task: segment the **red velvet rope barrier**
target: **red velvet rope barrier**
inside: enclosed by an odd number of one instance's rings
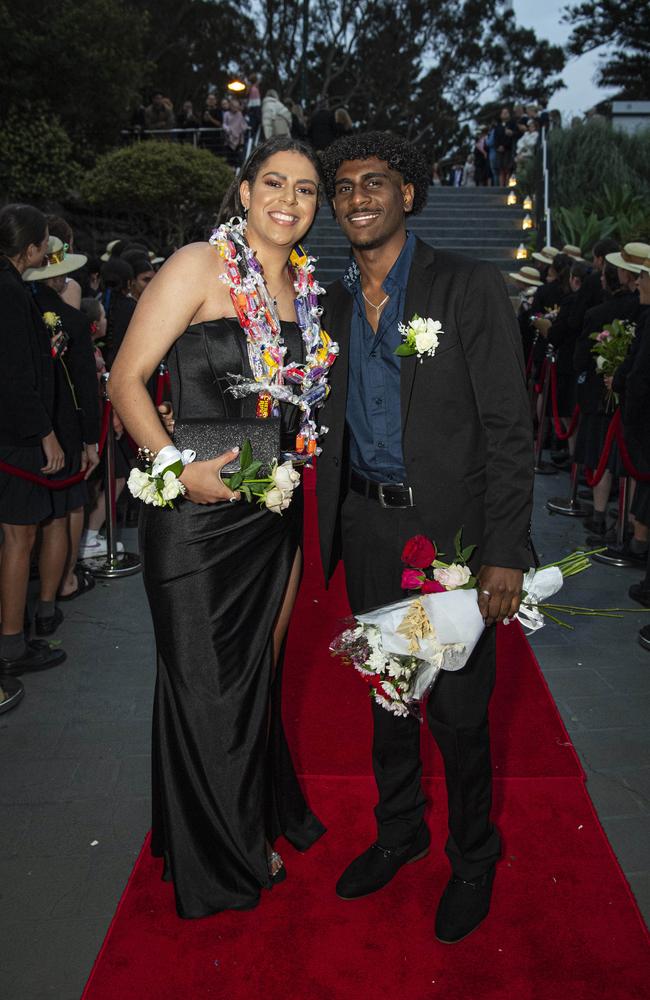
[[[36,474],[0,461],[0,471],[39,485],[51,490],[62,490],[77,484],[85,478],[86,470],[81,470],[72,476],[62,480],[53,480],[47,477]],[[107,436],[111,411],[111,402],[106,401],[102,416],[102,422],[98,447],[100,457],[103,452]]]
[[[158,407],[165,401],[170,399],[171,393],[171,383],[169,371],[167,371],[158,374],[156,385],[155,400],[155,405]]]
[[[620,420],[617,428],[616,435],[622,461],[628,475],[637,481],[642,482],[650,482],[650,473],[642,473],[638,471],[634,465],[630,455],[624,437],[622,423]]]
[[[556,437],[561,441],[569,440],[575,432],[578,424],[580,414],[580,409],[577,404],[572,415],[569,428],[565,430],[562,424],[558,409],[557,390],[557,371],[556,362],[551,363],[551,393],[553,420]]]
[[[620,424],[621,418],[620,410],[617,409],[609,426],[601,455],[596,470],[593,471],[585,467],[584,472],[587,485],[591,488],[599,484],[606,470],[613,443],[617,435],[617,430]]]
[[[538,395],[542,393],[546,376],[548,362],[546,358],[544,358],[539,380],[534,386],[534,392]]]

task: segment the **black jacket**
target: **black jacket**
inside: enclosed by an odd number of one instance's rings
[[[408,323],[415,314],[442,322],[442,332],[435,357],[401,359],[401,401],[403,453],[408,479],[426,530],[444,552],[453,553],[453,536],[462,527],[465,544],[478,544],[476,563],[527,569],[534,563],[529,544],[533,478],[532,431],[519,332],[501,274],[493,265],[437,250],[418,240],[408,282],[403,320]],[[348,486],[346,419],[349,343],[353,298],[340,281],[328,288],[323,326],[340,345],[340,353],[331,370],[331,394],[322,412],[323,423],[329,427],[318,463],[317,485],[322,562],[327,580],[332,575],[341,551],[339,511]]]
[[[49,311],[54,312],[59,316],[69,341],[62,358],[55,360],[56,385],[54,419],[55,430],[62,446],[68,450],[77,447],[81,441],[88,443],[98,443],[100,428],[98,386],[90,324],[85,315],[62,300],[59,294],[43,282],[36,282],[32,285],[35,302],[41,313]],[[68,381],[68,375],[72,384],[72,390]]]
[[[23,446],[36,446],[52,429],[52,416],[54,401],[54,373],[48,334],[29,292],[16,268],[5,258],[0,258],[0,445]]]
[[[621,290],[600,305],[587,311],[582,330],[576,342],[573,361],[574,369],[578,375],[577,382],[578,386],[577,399],[583,413],[605,412],[605,395],[603,379],[596,369],[595,356],[590,352],[595,343],[589,338],[592,333],[601,331],[605,325],[616,319],[624,321],[635,321],[639,310],[638,293]]]
[[[626,442],[637,468],[644,473],[650,471],[650,308],[645,307],[642,321],[638,323],[636,337],[634,342],[635,348],[631,355],[631,361],[625,380],[625,398],[623,412],[623,419]]]

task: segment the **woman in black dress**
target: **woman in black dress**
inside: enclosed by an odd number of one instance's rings
[[[53,429],[54,375],[49,338],[43,321],[21,277],[28,268],[41,265],[47,249],[48,233],[45,215],[28,205],[7,205],[0,212],[0,318],[2,326],[0,341],[0,462],[36,476],[56,474],[64,467],[65,456]],[[0,470],[0,526],[3,537],[0,571],[0,605],[2,616],[0,643],[0,676],[10,677],[55,666],[65,660],[65,653],[41,641],[25,642],[24,619],[31,553],[39,523],[52,514],[51,494],[46,487]]]
[[[145,583],[154,622],[158,655],[153,734],[153,853],[165,859],[165,875],[173,879],[179,916],[200,917],[225,909],[248,909],[286,873],[272,846],[281,833],[299,850],[307,849],[325,830],[302,798],[283,731],[280,713],[281,652],[301,573],[302,504],[299,489],[282,516],[239,498],[223,484],[219,471],[238,454],[234,448],[211,460],[185,465],[180,478],[187,491],[175,510],[146,505],[141,514],[141,543]],[[251,377],[251,342],[246,333],[246,310],[237,319],[229,289],[222,279],[226,265],[213,246],[200,242],[181,249],[167,262],[144,293],[111,373],[111,398],[132,438],[157,454],[170,443],[145,386],[162,357],[168,356],[175,420],[256,417],[257,397],[235,398],[228,390],[232,375]],[[317,160],[309,148],[287,136],[270,140],[253,153],[234,188],[234,214],[247,216],[246,239],[263,271],[264,285],[276,306],[288,362],[302,364],[305,340],[297,323],[294,285],[287,264],[293,247],[311,227],[318,204],[320,178]],[[293,448],[300,416],[296,406],[281,405],[282,449]]]

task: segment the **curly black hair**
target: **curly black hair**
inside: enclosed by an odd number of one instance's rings
[[[327,196],[331,201],[334,197],[334,184],[337,171],[341,163],[347,160],[362,160],[374,157],[386,162],[391,169],[401,174],[405,183],[414,184],[414,200],[411,215],[418,214],[426,204],[430,179],[430,170],[423,156],[411,143],[389,132],[375,131],[373,132],[357,133],[339,138],[321,154],[321,159]]]

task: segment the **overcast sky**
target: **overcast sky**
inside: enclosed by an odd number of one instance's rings
[[[598,63],[598,50],[577,59],[573,58],[568,62],[562,76],[567,88],[558,91],[551,99],[548,106],[558,108],[566,119],[573,114],[581,114],[599,101],[611,96],[613,92],[598,88],[594,82]],[[566,45],[569,33],[569,26],[561,21],[562,11],[567,3],[554,0],[512,0],[517,21],[520,25],[534,29],[538,37],[545,38],[555,44]]]

